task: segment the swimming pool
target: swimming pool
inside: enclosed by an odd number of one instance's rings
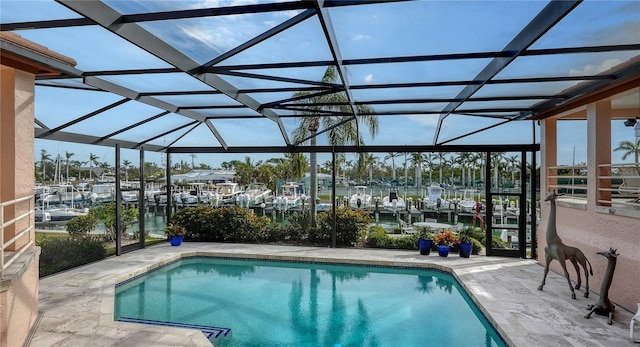
[[[436,271],[419,269],[360,266],[201,257],[193,257],[179,260],[116,287],[115,320],[174,326],[184,326],[202,330],[216,346],[380,346],[502,346],[506,345],[451,275]]]

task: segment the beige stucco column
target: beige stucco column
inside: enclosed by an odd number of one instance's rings
[[[611,191],[599,191],[599,188],[611,188],[611,180],[599,180],[597,176],[608,176],[611,170],[611,166],[601,167],[601,164],[611,165],[611,104],[610,100],[604,100],[593,103],[587,105],[587,137],[588,141],[587,146],[587,208],[590,210],[595,210],[595,206],[599,205],[598,200],[604,200],[611,201]],[[600,203],[600,205],[608,206],[610,204]]]
[[[548,175],[557,175],[557,169],[548,170],[547,168],[557,166],[557,120],[554,118],[548,118],[540,121],[541,127],[540,135],[541,139],[540,187],[541,199],[545,197],[545,192],[551,189],[548,185],[557,185],[557,179],[548,179]],[[544,247],[546,246],[545,223],[541,223],[537,231],[537,237],[538,243],[537,247],[539,256],[538,257],[539,263],[544,263]],[[549,215],[549,205],[541,202],[541,221],[546,221]]]

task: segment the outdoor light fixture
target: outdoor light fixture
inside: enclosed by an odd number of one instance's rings
[[[632,127],[637,124],[637,123],[636,119],[627,119],[624,123],[625,126],[628,127]]]

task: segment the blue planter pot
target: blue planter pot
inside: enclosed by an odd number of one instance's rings
[[[469,258],[471,254],[473,246],[473,245],[469,243],[470,244],[463,243],[458,246],[459,248],[459,253],[460,257]]]
[[[184,236],[171,236],[169,240],[170,240],[171,247],[172,246],[177,246],[181,245],[181,244],[183,240]]]
[[[429,239],[419,239],[418,243],[419,249],[421,255],[429,255],[433,244],[433,240]]]
[[[447,257],[450,251],[450,246],[444,245],[438,245],[438,252],[439,256],[443,257]]]

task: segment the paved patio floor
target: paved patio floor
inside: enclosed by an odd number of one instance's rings
[[[31,341],[31,347],[50,346],[212,346],[200,331],[178,328],[151,326],[113,321],[115,284],[183,256],[204,255],[232,257],[257,257],[263,259],[283,259],[314,261],[428,267],[451,271],[456,277],[510,346],[635,346],[629,338],[629,324],[633,313],[617,308],[612,326],[606,325],[606,317],[594,315],[585,320],[586,306],[598,301],[597,288],[592,288],[590,298],[582,298],[583,291],[576,291],[578,299],[572,300],[564,278],[554,273],[549,274],[544,291],[537,290],[544,268],[531,260],[478,256],[465,259],[454,255],[444,259],[436,255],[422,256],[416,251],[326,248],[246,244],[184,243],[178,247],[172,247],[167,243],[111,258],[41,279],[39,285],[41,318]],[[474,346],[472,342],[466,346]]]

